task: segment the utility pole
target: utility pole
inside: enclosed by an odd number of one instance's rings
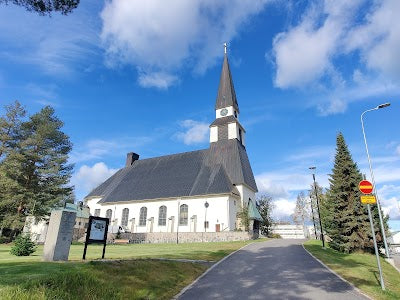
[[[312,211],[312,216],[314,229],[315,235],[315,239],[317,239],[316,225],[315,222],[314,213],[311,194],[310,192],[310,203]]]
[[[309,169],[313,171],[312,175],[313,177],[314,187],[317,204],[317,209],[318,213],[319,221],[321,236],[322,244],[323,248],[325,248],[325,244],[323,230],[321,218],[320,212],[319,201],[317,189],[315,175],[315,171],[316,167],[314,166],[309,168]]]

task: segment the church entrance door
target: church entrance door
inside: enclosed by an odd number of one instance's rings
[[[220,232],[220,224],[216,224],[215,226],[215,230],[216,232]]]

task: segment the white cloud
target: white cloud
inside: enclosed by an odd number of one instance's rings
[[[323,5],[319,6],[315,5],[306,13],[299,25],[292,28],[289,31],[280,33],[274,38],[273,45],[273,52],[275,57],[276,67],[276,72],[275,85],[282,88],[303,86],[332,71],[331,59],[336,53],[345,32],[353,16],[353,12],[357,9],[360,1],[330,1],[326,0]],[[328,16],[321,22],[323,15]],[[323,24],[318,26],[319,22]]]
[[[209,124],[207,123],[191,120],[185,120],[180,123],[180,125],[184,130],[183,132],[179,132],[175,135],[177,139],[182,141],[187,145],[195,144],[200,143],[206,142],[208,140],[209,128]]]
[[[178,77],[167,73],[161,72],[156,72],[148,74],[144,73],[139,75],[138,81],[141,86],[146,88],[155,87],[161,89],[166,89],[173,84],[178,81]]]
[[[276,35],[273,42],[273,57],[276,68],[275,85],[281,88],[303,88],[311,85],[314,91],[319,91],[319,97],[310,101],[318,108],[320,115],[343,113],[347,108],[348,103],[379,95],[383,96],[396,95],[400,94],[400,54],[397,50],[400,46],[400,28],[398,24],[396,12],[400,10],[400,2],[396,0],[377,1],[368,3],[364,0],[346,1],[325,0],[320,2],[314,1],[310,6],[298,24]],[[341,67],[344,62],[346,67]]]
[[[281,200],[277,200],[273,201],[274,205],[273,214],[273,219],[276,221],[284,219],[285,220],[290,219],[291,215],[294,213],[295,205],[295,201],[291,201],[286,199],[279,199]]]
[[[99,162],[92,166],[84,165],[80,167],[78,171],[74,173],[71,179],[71,183],[75,186],[75,190],[78,197],[83,197],[87,194],[94,188],[103,182],[117,171],[117,169],[112,169],[107,167],[107,165],[103,162]]]
[[[98,48],[99,40],[96,30],[96,23],[90,15],[92,5],[86,5],[78,9],[73,13],[67,17],[55,14],[51,18],[39,16],[13,5],[8,6],[2,5],[0,12],[0,38],[3,43],[7,45],[7,50],[0,51],[0,59],[7,60],[17,63],[34,65],[41,69],[45,72],[54,75],[67,75],[73,72],[75,69],[74,63],[80,61],[79,67],[86,68],[89,57],[95,55]],[[23,26],[21,26],[21,20],[23,20]],[[85,57],[85,61],[81,60]]]
[[[96,139],[90,140],[81,146],[74,149],[70,156],[70,161],[73,163],[102,159],[107,156],[112,155],[117,156],[115,155],[121,156],[121,162],[125,161],[123,155],[129,152],[134,151],[138,152],[138,149],[152,141],[152,137],[142,137],[120,137],[116,139],[108,140]]]
[[[378,195],[383,212],[384,211],[385,215],[389,215],[391,221],[392,220],[400,220],[400,186],[392,185],[385,185],[378,190]]]
[[[400,10],[400,2],[396,0],[387,0],[383,1],[379,1],[376,7],[366,18],[367,21],[351,30],[347,36],[346,43],[348,51],[356,50],[361,52],[363,60],[368,68],[379,71],[388,77],[396,80],[400,80],[400,54],[398,50],[400,47],[400,27],[398,23],[398,13]]]
[[[319,112],[321,116],[325,116],[333,114],[343,113],[346,111],[347,107],[347,103],[344,101],[340,99],[334,98],[335,99],[331,99],[331,101],[327,103],[320,104],[318,107]]]
[[[101,36],[102,41],[107,53],[108,63],[112,66],[120,64],[129,64],[135,66],[139,72],[139,83],[145,87],[160,86],[164,88],[177,82],[175,78],[177,71],[184,67],[195,72],[201,73],[214,64],[217,57],[222,56],[222,43],[233,39],[237,36],[239,29],[251,16],[260,12],[269,0],[223,0],[219,1],[201,0],[184,1],[180,0],[174,0],[166,2],[161,0],[148,1],[132,0],[112,0],[107,1],[101,14],[103,25]]]

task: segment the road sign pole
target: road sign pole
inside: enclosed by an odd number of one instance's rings
[[[390,103],[385,103],[385,104],[377,106],[376,108],[365,111],[361,114],[361,121],[362,129],[365,145],[367,155],[372,182],[375,193],[374,193],[377,199],[377,208],[380,222],[380,226],[384,244],[386,257],[389,258],[390,256],[389,249],[387,243],[386,237],[386,233],[381,209],[376,188],[373,170],[368,148],[367,141],[365,133],[363,118],[363,115],[367,112],[379,109],[390,105]]]
[[[380,282],[382,290],[385,290],[385,287],[382,272],[381,266],[380,262],[378,249],[376,241],[375,234],[374,226],[371,211],[370,204],[367,204],[368,213],[371,227],[372,234],[374,245],[377,262],[378,267],[380,276]]]

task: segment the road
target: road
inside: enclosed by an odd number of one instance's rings
[[[288,240],[279,239],[265,242],[253,243],[238,251],[216,266],[179,297],[179,299],[294,299],[333,299],[338,300],[353,299],[368,299],[328,270],[305,251],[302,246],[302,240]]]

